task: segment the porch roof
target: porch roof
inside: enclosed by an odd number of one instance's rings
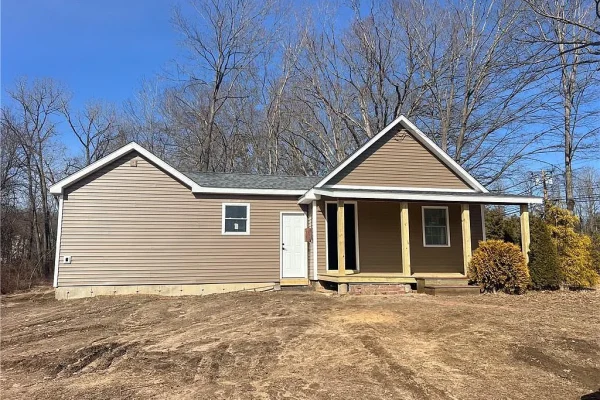
[[[532,204],[540,204],[544,201],[541,197],[517,195],[511,194],[473,192],[439,191],[404,190],[390,189],[359,189],[331,188],[315,188],[310,190],[301,197],[298,203],[305,204],[317,200],[324,196],[336,198],[353,199],[389,200],[408,201],[423,201],[446,202],[469,203],[497,204],[501,205]]]

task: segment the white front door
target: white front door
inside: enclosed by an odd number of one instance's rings
[[[305,223],[305,215],[300,213],[282,213],[281,220],[281,278],[307,278],[307,273],[304,235]]]

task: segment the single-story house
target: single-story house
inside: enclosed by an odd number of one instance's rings
[[[73,298],[106,294],[149,293],[168,295],[201,294],[272,287],[276,285],[308,285],[315,281],[328,282],[343,292],[353,283],[412,284],[419,278],[464,278],[472,252],[485,237],[484,204],[520,205],[523,251],[527,257],[529,242],[528,204],[541,202],[541,198],[491,193],[402,115],[372,138],[324,177],[277,176],[179,171],[137,144],[131,143],[52,186],[50,191],[59,198],[58,228],[54,282],[57,298]]]

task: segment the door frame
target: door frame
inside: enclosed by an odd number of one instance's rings
[[[356,273],[360,272],[359,242],[359,237],[358,210],[358,201],[348,201],[344,200],[344,203],[354,204],[355,212],[355,239],[356,247],[355,251],[356,255]],[[328,209],[327,204],[337,204],[337,201],[325,201],[325,232],[326,254],[326,272],[331,274],[339,270],[329,270],[329,248],[328,244],[329,240],[328,233]]]
[[[307,217],[305,211],[281,211],[279,224],[280,228],[279,241],[280,269],[280,279],[296,279],[309,278],[308,273],[308,245],[304,237],[304,233],[307,227]],[[285,214],[300,215],[304,216],[303,221],[303,246],[304,256],[302,257],[304,269],[305,273],[303,277],[284,278],[283,273],[283,251],[282,247],[283,235],[283,218]]]

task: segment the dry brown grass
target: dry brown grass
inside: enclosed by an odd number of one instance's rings
[[[56,302],[51,291],[40,290],[2,297],[2,398],[48,399],[161,398],[228,398],[463,399],[539,399],[543,398],[578,399],[600,389],[600,292],[529,293],[523,296],[491,295],[447,298],[411,295],[393,297],[327,296],[311,292],[243,293],[190,298],[110,297]]]

